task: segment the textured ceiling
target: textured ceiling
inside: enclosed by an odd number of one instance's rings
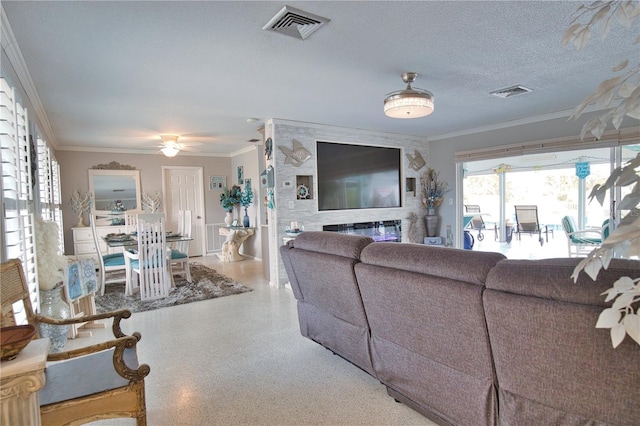
[[[562,37],[579,3],[570,1],[378,2],[175,2],[3,1],[2,5],[46,111],[53,133],[50,138],[58,149],[109,149],[156,152],[160,133],[180,134],[182,142],[199,142],[198,152],[228,155],[252,144],[247,140],[261,137],[257,130],[264,119],[277,118],[421,136],[430,138],[564,111],[568,113],[603,80],[611,77],[611,68],[626,58],[637,58],[640,53],[632,43],[636,32],[615,24],[604,42],[595,35],[583,51],[561,46]],[[399,120],[385,117],[382,111],[384,94],[404,88],[400,75],[407,70],[420,73],[415,86],[432,91],[435,97],[435,112],[426,118]],[[332,20],[304,41],[261,29],[286,4]],[[519,84],[534,90],[530,93],[501,100],[488,92]],[[246,122],[249,117],[259,118],[259,122]]]

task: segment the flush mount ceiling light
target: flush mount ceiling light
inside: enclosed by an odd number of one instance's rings
[[[177,143],[178,137],[177,135],[160,135],[163,143],[163,147],[161,151],[165,156],[170,158],[176,156],[180,150],[180,144]]]
[[[418,74],[414,72],[407,72],[402,74],[402,79],[407,85],[406,89],[388,94],[384,100],[384,112],[386,116],[393,118],[407,119],[423,117],[432,113],[434,109],[434,98],[432,92],[417,88],[412,88],[411,85],[416,79]]]

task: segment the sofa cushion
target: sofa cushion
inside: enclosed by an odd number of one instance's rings
[[[475,284],[483,285],[490,270],[499,260],[505,259],[505,256],[499,253],[487,252],[480,252],[415,244],[377,243],[363,249],[360,258],[363,263],[407,271]]]
[[[363,248],[371,244],[374,240],[369,237],[360,236],[331,232],[303,232],[294,240],[289,242],[293,247],[304,250],[356,259],[360,260],[360,254]]]
[[[635,260],[612,259],[608,269],[600,272],[595,283],[584,271],[580,273],[576,284],[571,277],[575,268],[582,259],[578,258],[554,258],[556,259],[532,260],[505,260],[498,263],[490,272],[487,278],[486,287],[492,289],[523,295],[543,298],[566,302],[592,305],[602,307],[610,305],[601,294],[607,289],[621,276],[629,276],[636,277],[640,275],[640,262]]]

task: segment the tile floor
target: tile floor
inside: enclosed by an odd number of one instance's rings
[[[135,314],[125,322],[125,332],[139,331],[143,336],[139,346],[139,359],[152,367],[146,382],[148,425],[434,425],[429,420],[388,396],[385,387],[369,375],[317,344],[303,337],[299,333],[295,300],[290,290],[272,288],[262,276],[262,262],[251,260],[222,264],[215,255],[194,259],[253,288],[249,293]],[[98,425],[135,425],[134,419],[114,419],[94,423]],[[83,344],[104,334],[104,330],[98,330],[93,337],[76,339],[67,345]]]
[[[151,372],[146,381],[148,425],[434,425],[429,420],[389,397],[383,385],[367,374],[320,346],[303,337],[299,333],[295,300],[290,290],[272,288],[262,275],[262,262],[253,260],[223,264],[215,255],[193,259],[254,288],[254,292],[135,314],[124,324],[127,332],[139,331],[143,336],[138,348],[140,360],[151,365]],[[566,257],[566,240],[561,229],[543,247],[532,237],[525,235],[519,242],[515,237],[511,244],[495,242],[493,232],[485,231],[485,241],[477,242],[474,249],[503,252],[508,258]],[[96,425],[134,425],[133,419],[116,419],[96,423]],[[67,345],[86,344],[86,338],[73,340]],[[98,329],[90,339],[100,339],[105,332]]]

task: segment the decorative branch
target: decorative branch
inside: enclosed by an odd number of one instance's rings
[[[629,60],[624,60],[611,70],[615,73],[627,70],[622,74],[602,82],[593,94],[586,97],[576,108],[570,118],[575,119],[581,116],[589,105],[594,104],[602,108],[606,108],[604,112],[596,116],[583,125],[581,133],[581,139],[589,132],[599,140],[610,121],[615,129],[619,129],[625,116],[640,119],[640,63],[629,67]],[[600,25],[601,38],[604,39],[609,32],[613,21],[629,28],[633,25],[633,21],[640,16],[640,3],[636,1],[596,1],[588,5],[582,5],[577,9],[575,16],[566,32],[562,41],[562,45],[572,44],[579,50],[583,50],[596,26]],[[633,45],[640,43],[640,36],[633,41]],[[578,22],[587,17],[587,23]]]
[[[629,212],[599,248],[594,250],[575,267],[572,277],[576,282],[582,270],[595,281],[602,268],[607,269],[613,256],[630,257],[640,255],[640,212],[638,208],[640,200],[640,177],[636,169],[640,168],[640,155],[623,167],[616,168],[603,185],[596,185],[591,192],[590,199],[596,198],[602,206],[606,194],[611,188],[633,185],[631,193],[625,196],[619,207]],[[624,60],[611,70],[615,73],[624,71],[624,73],[601,83],[594,93],[585,98],[575,109],[571,118],[576,119],[581,116],[589,105],[594,104],[606,110],[584,124],[581,133],[581,139],[589,132],[598,139],[602,136],[609,122],[618,130],[625,116],[640,119],[640,64],[629,67],[629,60]],[[565,34],[562,42],[563,46],[571,43],[579,50],[584,48],[596,26],[600,25],[601,38],[604,39],[610,30],[614,20],[629,29],[640,14],[640,3],[636,1],[624,0],[596,1],[588,5],[582,5],[577,9],[575,16]],[[622,276],[605,292],[607,301],[614,301],[612,307],[602,311],[596,324],[596,328],[609,328],[613,347],[617,347],[627,334],[640,345],[640,307],[634,312],[633,304],[637,305],[640,300],[640,280]],[[640,44],[640,36],[634,40],[633,44]],[[588,22],[580,23],[585,17]]]
[[[161,205],[163,197],[162,193],[158,190],[154,195],[150,195],[145,190],[142,194],[142,201],[143,207],[151,213],[155,213],[156,211]]]
[[[92,194],[88,191],[83,197],[78,190],[72,192],[70,200],[70,204],[74,213],[81,214],[90,209],[91,204]]]

